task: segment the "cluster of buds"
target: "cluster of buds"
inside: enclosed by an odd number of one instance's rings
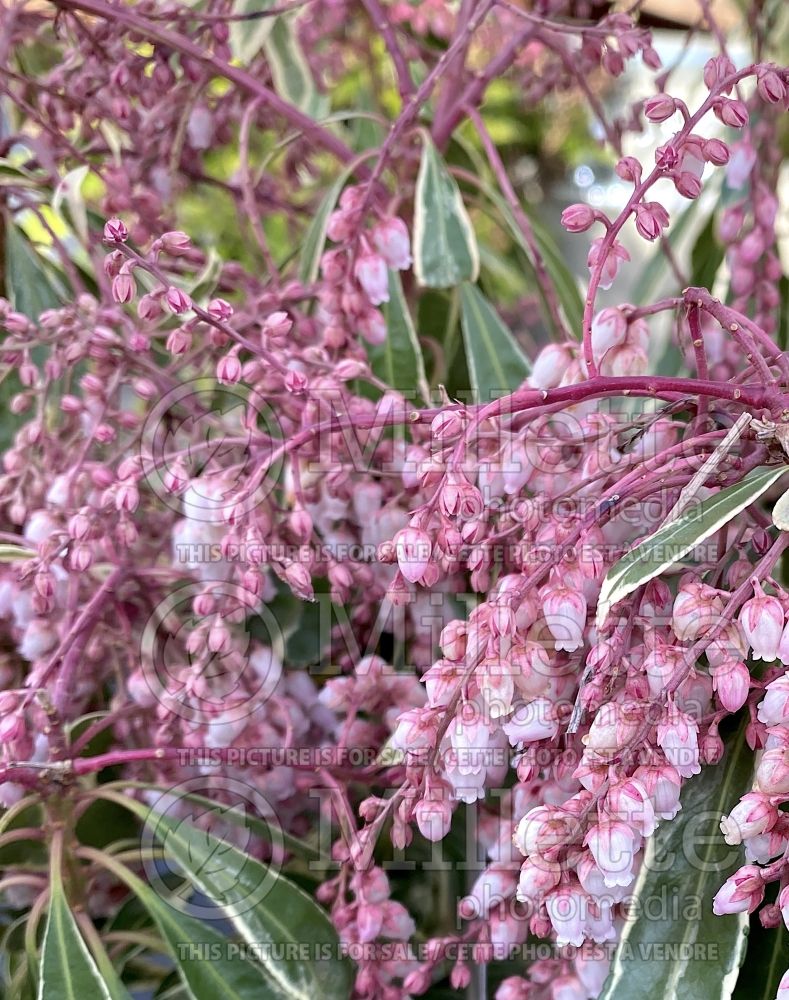
[[[396,216],[384,217],[368,230],[362,230],[363,220],[368,193],[365,186],[348,186],[341,194],[338,208],[330,216],[327,228],[328,238],[341,246],[324,253],[321,260],[321,272],[324,280],[320,298],[324,345],[333,349],[341,348],[348,339],[360,334],[370,344],[380,344],[385,337],[386,327],[379,306],[389,301],[389,270],[407,270],[412,263],[408,230],[403,220]]]

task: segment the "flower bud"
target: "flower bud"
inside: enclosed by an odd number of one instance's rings
[[[619,160],[615,168],[615,172],[621,179],[634,184],[640,183],[642,172],[642,168],[640,162],[632,156],[626,156]]]
[[[160,243],[164,251],[171,256],[180,256],[187,252],[191,246],[191,241],[187,234],[179,231],[170,231],[163,234],[160,239]]]
[[[269,315],[265,320],[263,324],[262,331],[264,335],[273,340],[281,340],[285,338],[292,328],[293,322],[287,313],[283,311],[278,311]]]
[[[703,153],[706,159],[711,163],[717,166],[725,165],[730,160],[730,153],[727,144],[721,140],[712,138],[704,141],[702,145]]]
[[[576,203],[564,209],[561,216],[561,224],[568,232],[575,233],[579,233],[588,230],[595,221],[595,212],[589,205],[581,203]]]
[[[750,913],[758,906],[764,895],[764,887],[758,866],[752,865],[746,865],[736,871],[724,884],[716,894],[713,900],[713,914],[718,915],[746,912]]]
[[[708,89],[711,90],[718,88],[722,81],[735,73],[735,66],[727,56],[723,55],[719,55],[710,59],[705,65],[703,73],[704,82]],[[731,84],[724,92],[729,92],[731,88]]]
[[[779,815],[777,807],[772,804],[767,796],[759,792],[749,792],[744,795],[728,816],[723,816],[719,825],[727,845],[734,846],[740,844],[743,840],[758,836],[770,830],[776,823]]]
[[[112,218],[105,223],[103,234],[104,241],[110,243],[118,242],[124,243],[128,240],[129,234],[126,226],[119,218]]]
[[[677,102],[669,94],[661,93],[647,99],[644,103],[644,111],[646,118],[650,121],[657,123],[663,122],[673,115],[677,109]]]
[[[417,804],[415,813],[417,825],[423,837],[432,842],[437,842],[443,839],[448,833],[451,825],[452,815],[452,808],[448,797],[442,797],[438,799],[434,798],[423,799]]]
[[[165,296],[166,303],[173,313],[178,314],[188,311],[193,306],[190,297],[182,290],[174,286],[169,286],[166,291]]]
[[[216,372],[217,379],[220,384],[227,385],[237,384],[241,377],[242,366],[239,360],[237,351],[233,350],[218,361]]]
[[[729,126],[735,128],[742,128],[748,123],[749,117],[746,105],[741,100],[732,100],[723,98],[715,107],[714,112],[721,122]]]
[[[762,99],[769,103],[778,104],[784,101],[786,97],[786,88],[782,80],[774,70],[768,69],[758,74],[757,87],[758,92]]]
[[[547,626],[555,641],[555,649],[571,652],[581,647],[584,641],[583,634],[586,623],[587,611],[586,597],[580,592],[567,587],[552,587],[545,592],[542,599],[542,607]]]
[[[124,304],[133,300],[136,292],[135,282],[133,277],[130,273],[122,272],[112,279],[111,292],[114,301],[120,304]]]
[[[710,672],[713,680],[713,689],[717,692],[720,703],[728,712],[737,712],[746,702],[750,687],[750,676],[747,666],[742,661],[735,661],[712,668]]]
[[[769,727],[786,725],[789,721],[789,674],[785,673],[772,681],[766,686],[763,699],[758,703],[757,717],[760,722]],[[787,625],[783,632],[789,631],[789,625]]]
[[[207,311],[212,318],[218,321],[225,322],[233,316],[233,307],[225,300],[221,298],[214,298],[208,304]]]
[[[765,750],[758,764],[756,774],[756,789],[770,796],[783,795],[789,794],[789,751],[780,747]]]

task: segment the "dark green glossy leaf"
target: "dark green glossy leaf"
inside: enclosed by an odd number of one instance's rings
[[[695,242],[691,254],[691,286],[712,289],[716,276],[725,256],[725,249],[716,237],[716,215],[710,215]]]
[[[15,225],[9,224],[6,236],[6,294],[14,309],[35,320],[46,310],[60,305],[60,296],[46,266],[25,235]]]
[[[49,912],[40,955],[38,1000],[126,1000],[130,1000],[129,994],[111,970],[100,971],[83,938],[66,900],[58,867],[53,865],[50,890]]]
[[[464,282],[460,289],[461,312],[461,323],[466,357],[472,388],[481,402],[488,402],[516,389],[529,374],[531,367],[512,334],[483,294],[473,285]]]
[[[539,252],[563,310],[571,334],[580,340],[582,335],[583,302],[576,278],[565,262],[549,230],[540,221],[529,205],[522,205],[523,209],[529,220]],[[480,185],[486,196],[497,209],[511,236],[527,261],[533,274],[535,270],[533,253],[507,201],[489,184],[485,183]],[[542,292],[535,278],[535,285],[542,299]],[[550,319],[550,313],[545,309],[546,318]]]
[[[776,928],[763,928],[757,913],[751,915],[746,956],[733,995],[733,1000],[775,1000],[781,978],[789,967],[789,932],[783,922]]]
[[[306,1000],[320,994],[326,1000],[347,998],[351,985],[350,965],[339,957],[339,941],[328,916],[306,893],[272,868],[267,867],[226,841],[186,821],[176,822],[129,798],[126,805],[143,820],[155,839],[161,843],[165,857],[171,858],[196,889],[210,899],[233,925],[237,933],[253,948],[270,948],[262,967],[276,994]],[[224,822],[226,808],[211,804],[212,817]],[[306,946],[311,954],[297,959],[292,956]]]
[[[172,906],[128,869],[107,855],[97,855],[103,864],[128,886],[149,912],[160,933],[188,991],[188,995],[195,1000],[259,1000],[264,997],[273,1000],[293,1000],[293,995],[280,991],[275,983],[264,977],[263,967],[246,959],[241,949],[222,934],[208,921],[196,919],[181,912]],[[79,1000],[87,1000],[88,993]]]

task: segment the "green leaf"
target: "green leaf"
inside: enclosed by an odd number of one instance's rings
[[[461,323],[466,357],[472,387],[481,402],[488,402],[516,389],[530,373],[531,367],[512,334],[483,294],[473,285],[465,283],[460,287]]]
[[[383,309],[387,327],[387,336],[383,344],[369,347],[368,352],[372,371],[390,386],[405,392],[416,393],[425,403],[429,403],[429,392],[421,350],[413,322],[403,290],[399,272],[389,269],[389,301]]]
[[[130,1000],[130,995],[111,971],[106,969],[101,973],[82,936],[65,898],[59,867],[53,863],[51,875],[49,912],[41,950],[39,977],[38,1000],[91,1000],[95,997],[104,1000]],[[104,978],[108,971],[110,978]]]
[[[139,816],[161,844],[165,854],[173,860],[197,890],[209,898],[226,916],[243,939],[253,948],[272,948],[262,967],[276,994],[306,1000],[320,995],[326,1000],[339,1000],[348,996],[351,988],[350,965],[339,957],[339,941],[329,918],[310,896],[273,869],[267,867],[234,846],[184,821],[176,822],[131,799],[122,799],[128,808]],[[311,958],[292,958],[306,942],[311,948]],[[224,808],[211,804],[218,818],[222,820]]]
[[[259,1000],[264,997],[273,1000],[293,1000],[293,994],[285,993],[264,976],[263,967],[246,959],[241,949],[213,927],[210,922],[187,916],[169,904],[127,868],[106,854],[87,848],[85,854],[94,857],[127,885],[150,913],[177,967],[183,982],[193,1000]],[[79,1000],[92,999],[93,994],[87,994]]]
[[[726,879],[741,863],[741,849],[726,846],[719,828],[720,816],[729,811],[751,786],[754,758],[746,743],[743,728],[729,743],[721,764],[705,767],[702,773],[688,780],[681,796],[682,809],[674,821],[664,822],[653,837],[648,840],[629,911],[600,1000],[640,1000],[646,995],[669,1000],[729,1000],[745,950],[748,921],[746,914],[715,916],[712,911],[712,898]]]
[[[775,1000],[781,978],[789,966],[789,933],[783,921],[775,928],[763,928],[757,914],[752,914],[750,921],[746,956],[733,995],[733,1000]]]
[[[784,275],[779,280],[778,287],[780,295],[779,317],[779,323],[777,337],[777,341],[782,350],[787,350],[789,343],[789,277]]]
[[[328,109],[328,103],[325,97],[318,93],[310,68],[300,44],[294,26],[294,15],[283,14],[274,19],[274,23],[263,43],[276,92],[305,113],[314,118],[322,117]]]
[[[60,215],[64,215],[64,204],[68,209],[68,219],[84,244],[88,243],[88,218],[86,206],[82,193],[82,187],[90,169],[88,165],[83,165],[68,172],[62,179],[58,185],[53,198],[53,210]]]
[[[552,283],[563,310],[571,333],[580,341],[582,335],[583,301],[576,277],[567,265],[549,230],[537,217],[532,207],[526,203],[520,205],[528,218],[545,268]],[[485,177],[486,169],[484,163],[475,150],[459,133],[452,138],[472,161],[480,190],[495,208],[526,261],[534,279],[534,284],[543,303],[543,311],[547,321],[551,322],[551,315],[536,277],[535,263],[532,251],[521,230],[509,204],[497,189]],[[563,331],[555,331],[558,335]]]
[[[245,66],[253,60],[261,50],[272,29],[275,17],[269,16],[254,19],[242,20],[235,20],[230,23],[229,45],[233,57]],[[237,0],[232,11],[236,14],[243,15],[267,11],[273,4],[274,0]]]
[[[452,287],[463,281],[476,281],[479,270],[479,254],[475,235],[457,184],[448,171],[429,137],[425,136],[416,185],[413,236],[414,273],[421,286],[436,288]]]
[[[232,824],[247,829],[263,838],[269,843],[272,839],[272,828],[270,823],[256,816],[234,809],[223,809],[222,818]],[[297,838],[282,830],[277,830],[277,837],[288,851],[313,861],[319,861],[322,857],[321,852],[304,841]],[[216,804],[208,797],[200,794],[187,792],[182,795],[187,800],[208,809],[216,808]],[[146,786],[162,794],[167,791],[160,786],[151,784]]]
[[[718,271],[724,259],[725,253],[724,246],[716,239],[716,220],[715,215],[710,215],[694,244],[691,254],[691,285],[711,289]]]
[[[564,312],[571,333],[580,340],[582,336],[583,302],[575,276],[565,263],[560,251],[547,228],[536,218],[534,212],[525,204],[523,208],[529,219],[537,246],[545,268],[552,283]],[[506,200],[487,186],[485,192],[496,205],[513,238],[529,262],[532,270],[536,274],[533,254]],[[536,288],[544,302],[541,288],[537,282]]]
[[[326,233],[329,217],[335,208],[341,193],[353,170],[353,164],[344,169],[326,192],[306,232],[299,255],[298,278],[303,284],[312,284],[319,274],[320,259],[326,245]]]
[[[8,224],[6,239],[6,284],[7,296],[14,309],[35,320],[46,310],[60,305],[61,301],[59,293],[42,260],[27,238],[15,224]]]
[[[28,559],[35,557],[36,553],[19,545],[0,543],[0,563],[5,563]]]
[[[708,499],[690,507],[677,519],[664,525],[629,552],[610,569],[602,585],[597,608],[597,626],[601,626],[614,605],[681,559],[695,547],[721,528],[757,499],[781,476],[789,470],[787,466],[760,466],[752,471],[737,484],[723,489]]]

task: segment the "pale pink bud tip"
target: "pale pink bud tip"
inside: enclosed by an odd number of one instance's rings
[[[275,340],[284,338],[290,331],[294,323],[285,311],[278,311],[269,315],[263,323],[263,331],[265,335]]]

